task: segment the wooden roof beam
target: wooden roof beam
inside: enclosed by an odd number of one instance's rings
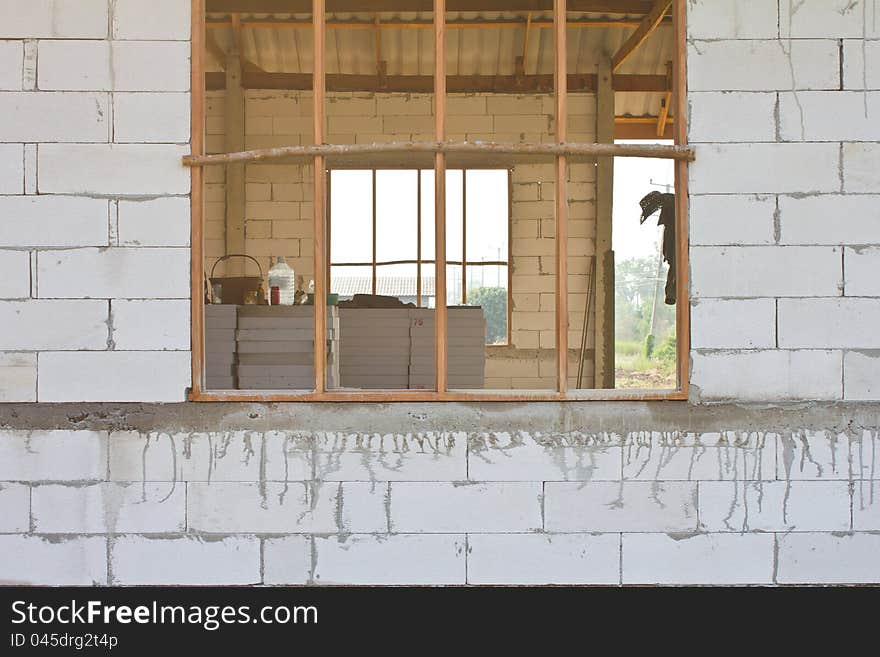
[[[656,2],[651,10],[645,17],[639,26],[612,58],[612,71],[616,71],[654,31],[660,24],[672,4],[672,0],[656,0]]]
[[[312,10],[311,0],[206,0],[206,11],[210,13],[303,13],[310,14]],[[434,0],[326,0],[326,13],[425,12],[433,12]],[[531,11],[553,11],[553,0],[448,0],[446,11],[490,12]],[[630,14],[647,15],[652,8],[653,0],[567,0],[567,12]]]

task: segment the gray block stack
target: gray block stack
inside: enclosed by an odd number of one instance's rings
[[[486,325],[481,307],[461,307],[447,308],[447,389],[479,389],[484,387]],[[434,389],[436,375],[434,346],[435,332],[434,309],[411,309],[411,341],[409,387],[415,389]]]
[[[239,311],[237,337],[237,365],[238,385],[240,389],[263,390],[314,390],[314,306],[240,306]],[[327,310],[327,388],[339,387],[339,316],[337,307],[330,306]]]
[[[364,389],[405,389],[409,388],[410,318],[410,308],[339,308],[339,316],[341,331],[340,374],[342,387]]]
[[[236,336],[237,320],[237,305],[228,305],[211,304],[205,306],[205,364],[206,386],[208,390],[222,390],[235,389]]]

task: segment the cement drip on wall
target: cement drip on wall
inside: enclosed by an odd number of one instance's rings
[[[841,432],[880,428],[880,403],[804,403],[785,405],[700,405],[668,401],[664,402],[585,402],[346,404],[332,403],[307,404],[205,403],[158,404],[122,403],[0,404],[0,429],[41,430],[48,429],[166,431],[172,432],[245,430],[336,431],[399,433],[434,431],[478,431],[607,432],[622,434],[634,431],[716,432],[721,431],[773,431],[780,432],[810,430]]]

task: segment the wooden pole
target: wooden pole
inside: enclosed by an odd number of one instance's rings
[[[314,295],[314,355],[315,391],[320,394],[326,390],[326,284],[325,275],[327,257],[326,248],[326,207],[325,160],[322,155],[315,155],[313,163],[313,192]],[[314,65],[313,78],[313,140],[315,145],[324,144],[325,104],[325,0],[313,0],[313,59]]]
[[[613,200],[614,162],[612,155],[598,157],[596,191],[596,252],[595,335],[595,347],[594,388],[614,388],[614,362],[614,271],[612,245],[612,222]],[[612,145],[614,140],[614,94],[610,60],[606,59],[599,62],[599,82],[597,100],[597,142]]]
[[[192,351],[191,370],[191,397],[197,397],[203,392],[205,384],[203,376],[205,351],[204,318],[204,235],[203,228],[204,220],[203,193],[204,169],[192,168],[191,175],[191,346]],[[194,155],[203,155],[205,146],[205,98],[204,87],[205,9],[204,0],[192,0],[191,11],[191,150]]]
[[[239,50],[234,50],[227,54],[225,73],[226,79],[225,110],[225,147],[228,152],[242,151],[245,147],[245,105],[242,84],[241,59]],[[245,193],[246,187],[244,163],[230,162],[226,169],[226,182],[225,187],[226,205],[225,228],[225,254],[245,253]],[[226,274],[234,276],[244,275],[246,266],[245,259],[232,259],[224,263]]]
[[[568,388],[568,277],[567,272],[568,226],[567,159],[565,154],[557,154],[555,161],[555,220],[556,273],[556,308],[557,391],[561,394],[565,394]],[[556,144],[564,144],[567,137],[568,105],[567,80],[566,0],[554,0],[555,62],[554,70],[556,135]]]
[[[435,386],[437,394],[441,397],[447,392],[447,311],[446,288],[446,154],[438,149],[435,153],[434,169],[435,173],[435,366]],[[435,140],[439,143],[445,142],[446,135],[446,0],[434,0],[434,53],[435,59],[434,84]]]
[[[686,398],[689,393],[690,334],[689,273],[688,259],[689,255],[688,208],[688,162],[675,162],[676,222],[676,312],[677,328],[676,332],[677,376],[678,387]],[[675,0],[673,8],[675,46],[673,65],[674,134],[676,146],[686,147],[688,138],[686,109],[687,105],[686,19],[687,0]]]
[[[601,143],[539,143],[461,142],[445,141],[419,142],[396,142],[365,144],[324,144],[309,146],[290,146],[211,155],[188,155],[183,157],[183,164],[189,166],[225,165],[234,162],[257,162],[282,158],[299,159],[321,156],[327,158],[349,156],[361,156],[387,154],[427,153],[444,154],[478,154],[544,156],[566,155],[576,157],[630,157],[694,161],[695,157],[695,148],[685,145],[627,144]],[[611,138],[613,139],[614,120],[611,116]]]

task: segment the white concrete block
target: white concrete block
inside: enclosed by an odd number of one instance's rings
[[[39,297],[44,298],[175,298],[182,299],[189,298],[189,250],[180,248],[114,248],[104,249],[85,248],[54,252],[41,252],[38,257]]]
[[[209,483],[189,482],[187,486],[187,516],[189,528],[200,532],[215,533],[324,533],[331,534],[366,533],[387,531],[385,504],[387,487],[364,482],[330,483],[325,484],[268,482],[256,483],[213,482]]]
[[[188,194],[190,190],[190,171],[182,165],[181,157],[189,151],[188,146],[150,144],[126,145],[80,144],[46,144],[39,147],[39,185],[41,193],[60,194],[83,194],[143,197],[154,195],[179,195]],[[70,166],[73,161],[78,166]]]
[[[607,482],[589,482],[585,483],[549,482],[545,485],[544,509],[546,530],[552,532],[694,531],[697,527],[696,483],[682,482],[641,482],[630,481],[621,483]]]
[[[838,42],[834,39],[782,41],[774,39],[761,40],[737,40],[693,41],[688,44],[688,87],[690,91],[789,91],[793,89],[837,89],[839,85],[839,61]]]
[[[696,92],[688,94],[689,118],[689,143],[714,142],[776,142],[775,108],[776,104],[776,93],[702,92]]]
[[[109,140],[110,126],[109,98],[106,93],[42,92],[0,93],[0,113],[5,118],[0,124],[0,142],[105,142]]]
[[[0,144],[0,195],[7,194],[22,194],[24,191],[24,153],[22,144]]]
[[[312,556],[312,538],[305,536],[291,535],[282,537],[266,539],[263,544],[263,583],[269,585],[291,585],[308,584],[310,580]]]
[[[740,300],[722,299],[703,299],[694,301],[691,311],[692,348],[721,349],[746,349],[773,348],[775,344],[775,316],[776,312],[774,299],[744,299]]]
[[[391,531],[404,533],[525,532],[540,530],[542,526],[541,509],[541,482],[480,483],[434,483],[406,482],[391,484]]]
[[[190,135],[190,98],[188,93],[115,93],[114,98],[114,142],[119,143],[138,143],[142,142],[163,143],[188,143]]]
[[[5,535],[0,537],[0,554],[4,555],[0,562],[0,581],[7,585],[54,586],[94,586],[107,584],[106,539],[101,537],[50,538],[38,536]]]
[[[161,40],[188,40],[190,36],[190,3],[177,0],[153,0],[149,3],[145,3],[141,0],[117,0],[113,3],[112,38],[119,40],[137,39],[144,40],[150,39]]]
[[[860,481],[853,484],[852,507],[852,529],[856,531],[869,531],[880,532],[880,497],[877,482],[873,481]]]
[[[864,401],[873,400],[880,400],[880,356],[876,352],[862,353],[850,351],[844,355],[844,398],[848,400],[857,400]]]
[[[37,176],[37,144],[24,144],[24,193],[28,195],[34,195],[38,193]]]
[[[778,35],[778,17],[777,4],[771,1],[715,0],[690,0],[687,9],[687,27],[689,39],[775,39]]]
[[[693,195],[689,197],[690,233],[690,241],[692,245],[749,245],[772,244],[774,240],[773,227],[775,207],[775,196],[732,195],[715,195],[705,196]]]
[[[111,305],[113,331],[112,338],[116,349],[126,351],[149,350],[190,350],[190,302],[186,300],[114,300]]]
[[[30,531],[30,489],[28,485],[2,482],[0,486],[0,534],[11,533],[25,533]]]
[[[121,246],[190,246],[190,202],[188,198],[178,197],[169,197],[140,201],[119,201],[119,238]]]
[[[750,352],[692,353],[692,363],[691,386],[697,398],[703,400],[779,401],[786,400],[836,400],[841,398],[842,358],[840,352],[811,350],[795,351],[768,350]]]
[[[873,64],[880,55],[880,41],[876,40],[844,39],[843,66],[844,89],[851,90],[880,90],[880,70]],[[865,64],[866,58],[868,63],[867,68]]]
[[[693,194],[766,194],[785,193],[798,194],[839,192],[841,187],[840,168],[840,149],[838,144],[828,143],[777,143],[773,144],[713,144],[700,147],[700,155],[688,170]]]
[[[844,248],[844,270],[845,276],[844,291],[847,296],[870,297],[880,297],[880,247],[863,247],[859,248]]]
[[[39,47],[38,85],[41,90],[72,90],[95,91],[105,90],[126,91],[188,91],[190,83],[190,43],[186,41],[41,41]]]
[[[189,352],[48,352],[40,354],[39,365],[38,400],[46,402],[81,401],[180,402],[185,400],[185,390],[191,386],[191,356]]]
[[[0,41],[0,90],[18,90],[22,89],[23,81],[23,65],[24,51],[22,41]]]
[[[154,533],[181,532],[185,530],[185,485],[172,482],[150,483],[105,483],[84,485],[40,485],[34,487],[32,495],[32,513],[36,533],[58,534],[75,533]]]
[[[880,143],[843,143],[843,162],[844,190],[848,193],[877,193],[880,188]]]
[[[880,534],[872,533],[792,533],[778,536],[778,582],[782,584],[855,584],[880,583],[880,561],[876,557],[880,548]]]
[[[554,440],[552,436],[521,434],[512,435],[505,432],[476,435],[471,442],[468,465],[468,476],[473,481],[619,481],[621,476],[621,451],[618,446],[607,444],[569,446]]]
[[[593,535],[575,534],[506,534],[502,535],[472,534],[468,536],[468,583],[480,585],[541,585],[556,584],[589,585],[612,585],[620,583],[620,537],[618,533]]]
[[[880,320],[880,305],[875,298],[840,298],[836,299],[779,299],[778,304],[779,347],[784,348],[833,348],[880,349],[880,334],[876,329]]]
[[[107,434],[103,432],[85,431],[8,431],[0,432],[0,481],[64,481],[101,480],[105,478],[107,465]]]
[[[102,39],[108,36],[108,0],[0,0],[0,15],[4,16],[3,35],[12,38],[46,39],[44,38]]]
[[[876,12],[876,8],[870,0],[802,0],[796,3],[780,2],[779,7],[779,20],[780,36],[784,39],[819,38],[861,38],[865,35],[869,36],[877,36],[877,23],[872,21],[872,11]]]
[[[315,478],[326,481],[439,481],[462,480],[467,479],[467,435],[463,433],[441,434],[412,434],[398,435],[327,433],[316,436],[315,469]]]
[[[778,448],[777,477],[782,480],[848,480],[859,477],[855,465],[860,459],[854,458],[858,442],[854,445],[851,438],[843,434],[821,431],[804,431],[780,436]]]
[[[222,481],[246,482],[269,481],[294,482],[312,479],[312,452],[310,443],[294,434],[275,431],[261,433],[246,431],[226,431],[214,433],[113,432],[110,445],[110,478],[114,481],[179,481],[217,482]]]
[[[701,529],[710,532],[776,532],[799,531],[848,531],[850,527],[850,495],[848,482],[827,482],[803,481],[793,482],[735,482],[699,482],[699,502]]]
[[[152,538],[140,536],[127,536],[113,539],[110,544],[110,555],[114,585],[251,585],[260,583],[260,541],[254,537],[240,536],[217,539],[195,537],[163,538]]]
[[[695,585],[704,584],[725,585],[768,584],[772,582],[774,557],[774,536],[769,534],[713,534],[675,535],[646,533],[648,534],[624,534],[622,540],[622,580],[624,584],[675,585]]]
[[[787,244],[880,244],[880,196],[873,195],[832,195],[797,197],[780,196],[779,200],[780,216],[780,242]]]
[[[737,481],[774,480],[776,469],[776,436],[763,434],[721,434],[716,441],[704,434],[694,444],[665,439],[661,432],[652,432],[649,440],[638,434],[628,437],[623,452],[623,478],[629,480],[656,481],[696,481],[700,480]]]
[[[708,297],[794,297],[839,296],[842,288],[842,268],[841,247],[803,247],[797,246],[775,247],[757,247],[695,247],[691,249],[692,296],[697,298]]]
[[[21,247],[25,246],[36,247],[106,246],[108,242],[108,204],[106,200],[75,197],[53,196],[0,196],[0,214],[4,218],[0,225],[0,246]]]
[[[36,401],[37,359],[36,354],[30,353],[0,353],[0,402],[31,402]]]
[[[445,585],[465,583],[465,540],[463,536],[451,535],[414,535],[397,534],[389,536],[351,536],[342,541],[334,537],[315,539],[317,558],[314,576],[315,582],[320,584],[379,585],[409,584],[414,585]]]
[[[783,141],[873,141],[878,137],[877,123],[880,118],[880,92],[808,91],[780,93],[779,112],[780,135]]]
[[[31,288],[30,253],[26,251],[5,251],[0,251],[0,271],[2,275],[0,279],[0,299],[25,299],[30,296]],[[2,204],[2,197],[0,197],[0,204]]]
[[[102,350],[107,349],[109,308],[107,302],[95,300],[29,300],[0,302],[0,324],[5,328],[0,335],[0,349],[13,351],[24,350]]]

